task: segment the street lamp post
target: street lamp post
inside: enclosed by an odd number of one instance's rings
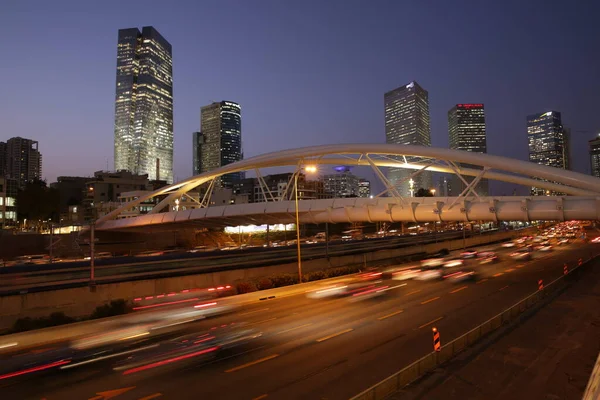
[[[301,256],[300,233],[299,213],[298,200],[298,179],[299,173],[296,173],[294,178],[295,208],[296,225],[297,239],[297,249],[298,267],[298,271],[299,283],[302,283],[302,273]],[[315,173],[318,169],[314,166],[307,166],[303,169],[309,173]]]

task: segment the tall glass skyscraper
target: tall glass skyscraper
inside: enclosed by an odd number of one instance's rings
[[[114,153],[115,170],[127,170],[137,174],[147,174],[150,180],[164,180],[173,183],[173,91],[172,68],[172,47],[152,26],[146,26],[140,32],[138,28],[122,29],[118,34],[115,112]]]
[[[243,156],[242,149],[241,126],[241,108],[239,104],[229,101],[222,101],[210,104],[201,108],[201,132],[194,134],[194,156],[195,162],[194,171],[200,173],[208,172],[225,165],[242,160]],[[220,186],[233,189],[233,183],[244,178],[245,174],[240,172],[223,175],[220,179]]]
[[[529,161],[539,164],[564,169],[569,169],[569,148],[568,137],[565,133],[561,118],[561,112],[549,111],[547,112],[531,115],[527,117],[527,128],[529,148]],[[538,195],[555,194],[540,188],[531,187],[531,195]]]
[[[590,168],[591,168],[590,172],[592,176],[600,178],[600,133],[597,137],[589,141]]]
[[[414,81],[384,94],[386,143],[397,144],[431,146],[430,117],[429,113],[428,92]],[[432,188],[431,173],[426,171],[409,180],[408,178],[415,170],[399,168],[390,168],[387,178],[396,187],[402,196],[412,196],[420,187],[428,190]],[[407,158],[407,163],[413,161]]]
[[[448,111],[449,141],[449,145],[450,149],[467,151],[479,153],[487,153],[485,113],[483,104],[458,104]],[[460,195],[466,187],[463,181],[455,175],[451,180],[451,185],[456,195]],[[487,179],[482,179],[474,190],[480,195],[487,196],[489,193],[488,183]],[[460,167],[476,169],[480,169],[481,167],[462,163]],[[464,176],[463,178],[470,183],[475,178]]]

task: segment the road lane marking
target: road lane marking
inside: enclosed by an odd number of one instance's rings
[[[515,271],[515,269],[513,268],[508,268],[510,269],[506,269],[505,272],[507,273]]]
[[[483,279],[478,281],[477,284],[483,283],[489,280],[487,279],[489,278],[485,278]]]
[[[401,287],[407,286],[407,283],[402,283],[404,284],[401,284],[391,287],[385,289],[382,291],[386,291],[394,289]]]
[[[349,328],[347,329],[333,334],[317,339],[316,338],[316,342],[322,342],[327,340],[338,336],[349,332],[353,331],[353,328]]]
[[[391,317],[399,314],[403,312],[403,310],[399,310],[395,312],[394,312],[378,318],[378,320],[384,320]]]
[[[229,373],[237,371],[257,364],[273,359],[279,356],[279,354],[272,354],[272,355],[244,364],[237,367],[232,368],[225,371],[227,373]]]
[[[499,272],[501,273],[494,274],[493,277],[498,277],[504,274],[505,273]]]
[[[149,400],[157,398],[162,396],[162,393],[155,393],[148,396],[138,399],[139,400]]]
[[[516,265],[516,268],[522,268],[526,266],[528,264],[519,264],[521,265]]]
[[[424,324],[420,326],[419,325],[419,329],[423,328],[436,322],[444,318],[443,316],[441,317],[440,317]]]
[[[419,290],[415,290],[405,294],[405,296],[408,296],[416,293],[421,292],[420,288]]]
[[[260,309],[251,311],[244,313],[238,314],[241,316],[247,315],[255,313],[264,311],[268,311],[270,309],[268,308],[263,308],[265,309]]]
[[[278,332],[278,334],[282,334],[285,333],[298,329],[312,325],[312,323],[309,323],[305,324],[288,329]]]
[[[90,400],[96,400],[107,399],[118,396],[136,388],[136,386],[131,386],[133,387],[128,387],[100,392],[96,392],[96,396],[89,399]]]
[[[505,286],[498,290],[501,291],[509,287],[509,285],[507,285]]]
[[[266,398],[267,396],[268,398],[268,394],[264,394],[262,395],[261,395],[252,399],[253,400],[261,400]]]
[[[462,287],[461,287],[450,292],[451,294],[456,293],[467,288],[469,286],[464,286]]]
[[[440,296],[436,297],[426,300],[420,303],[423,305],[437,300],[441,298],[439,297]]]

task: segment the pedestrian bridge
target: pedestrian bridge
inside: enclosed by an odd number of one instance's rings
[[[234,163],[163,188],[128,203],[99,219],[95,225],[98,230],[127,230],[169,229],[190,225],[203,227],[271,224],[295,222],[296,209],[300,223],[396,222],[471,221],[596,220],[600,219],[600,179],[592,176],[498,156],[431,147],[382,144],[342,144],[307,147],[265,154]],[[291,201],[295,178],[300,174],[305,166],[342,165],[371,167],[386,189],[373,198],[353,198]],[[457,197],[403,197],[396,186],[387,180],[382,168],[403,168],[411,170],[405,181],[426,171],[442,172],[454,174],[465,183],[466,189]],[[265,202],[208,207],[213,186],[219,177],[225,174],[239,171],[255,171]],[[495,196],[485,197],[477,194],[475,187],[482,178],[542,188],[549,192],[565,194],[558,196]],[[270,192],[260,172],[260,168],[287,167],[294,166],[294,172],[283,194],[278,197]],[[170,205],[200,185],[208,187],[202,201],[197,202],[198,208],[179,211],[173,211]],[[119,219],[120,215],[155,197],[161,199],[150,213],[136,217]],[[464,177],[473,177],[469,183]]]

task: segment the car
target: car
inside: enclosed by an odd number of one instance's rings
[[[406,268],[392,273],[392,279],[395,280],[407,280],[415,278],[421,271],[420,269],[416,268]]]
[[[473,250],[468,250],[461,253],[462,258],[467,259],[469,259],[477,257],[478,252]]]
[[[476,275],[475,271],[471,270],[460,270],[444,276],[443,278],[448,281],[456,283],[461,282],[474,280],[476,279]]]
[[[552,246],[548,245],[540,245],[535,248],[535,250],[543,252],[547,252],[552,250]]]
[[[444,262],[444,258],[439,257],[441,258],[434,258],[426,259],[421,261],[421,266],[426,268],[442,266]]]
[[[484,264],[493,263],[498,261],[498,257],[495,252],[489,251],[485,252],[482,252],[478,254],[478,260],[480,264]]]
[[[443,275],[441,269],[437,268],[431,268],[429,269],[424,269],[422,270],[416,275],[414,279],[424,281],[428,280],[441,279]]]
[[[511,257],[518,260],[529,260],[532,258],[531,255],[531,249],[527,247],[524,247],[510,254]]]
[[[503,247],[507,248],[511,248],[516,246],[516,243],[512,242],[505,242],[507,243],[503,243],[502,246]]]
[[[598,237],[597,237],[591,240],[592,243],[600,243],[600,236]]]
[[[443,265],[444,267],[449,268],[454,267],[458,267],[464,265],[464,260],[460,258],[451,258],[444,260]]]

